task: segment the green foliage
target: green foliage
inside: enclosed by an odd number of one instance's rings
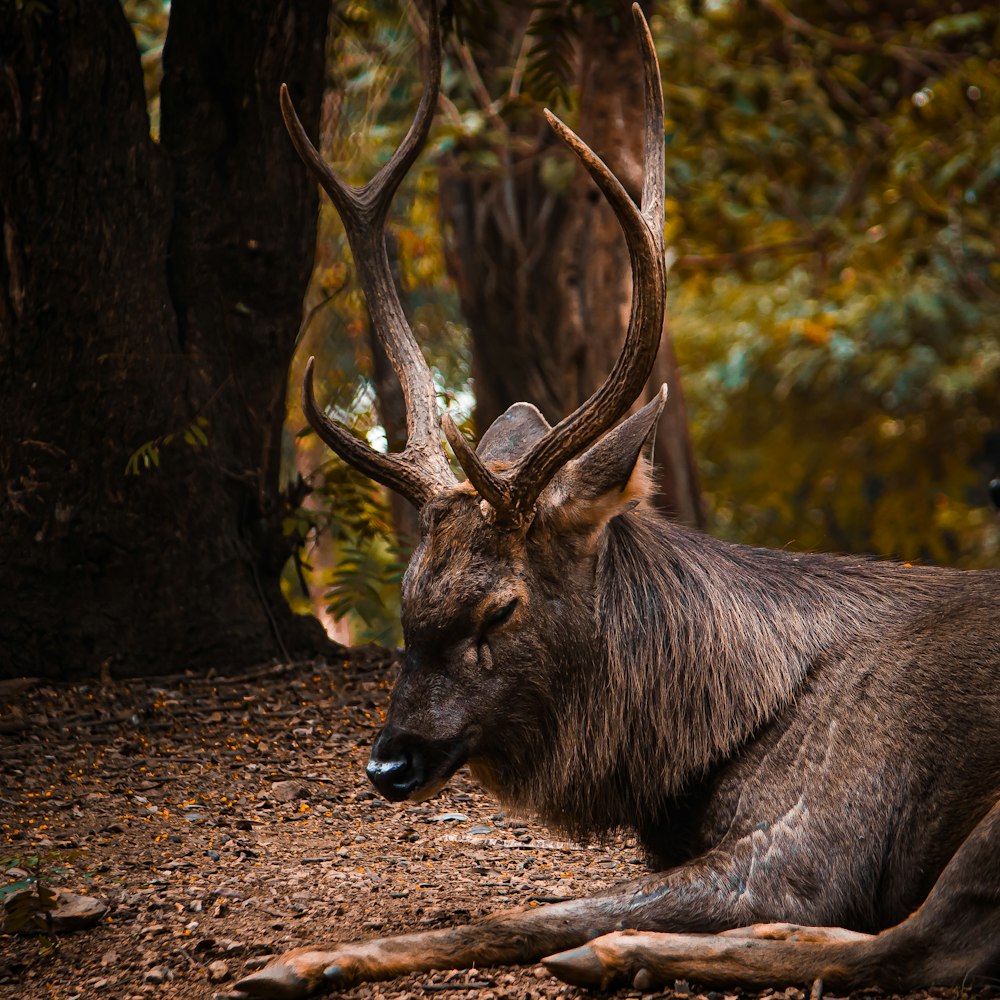
[[[162,76],[162,54],[169,21],[170,0],[121,0],[123,9],[135,36],[140,56],[147,102],[150,118],[150,131],[153,138],[157,139],[159,135],[159,95]]]
[[[575,46],[578,39],[578,28],[575,4],[567,0],[545,0],[536,4],[527,30],[531,45],[524,74],[524,89],[529,96],[541,104],[571,106],[571,91],[575,81],[574,64]]]
[[[714,529],[739,540],[807,548],[833,548],[968,565],[996,564],[1000,556],[1000,523],[986,504],[986,482],[1000,465],[995,401],[1000,391],[1000,359],[995,320],[1000,299],[1000,259],[993,222],[1000,208],[1000,65],[994,57],[998,15],[993,5],[971,5],[962,13],[925,1],[905,24],[885,16],[873,24],[868,5],[799,3],[793,15],[773,0],[754,6],[723,2],[694,17],[685,3],[670,3],[655,28],[668,87],[668,238],[679,254],[669,305]]]
[[[0,869],[15,880],[0,886],[0,910],[4,932],[9,933],[34,933],[39,935],[39,948],[44,953],[58,948],[58,939],[53,936],[51,914],[57,902],[55,887],[61,877],[69,873],[84,852],[74,849],[58,849],[37,854],[21,855],[0,859]]]
[[[161,449],[183,442],[195,451],[208,446],[209,440],[205,429],[210,425],[206,417],[200,415],[187,425],[178,430],[167,433],[142,444],[132,453],[126,463],[125,475],[137,476],[147,470],[160,467]]]
[[[323,464],[310,478],[314,488],[308,503],[289,512],[284,525],[285,534],[295,543],[297,580],[286,579],[286,593],[302,613],[310,610],[307,577],[320,578],[328,612],[336,619],[347,620],[354,643],[374,642],[389,646],[402,644],[399,623],[399,585],[409,552],[397,544],[385,491],[336,457]],[[329,565],[319,569],[312,560],[322,559]],[[299,436],[312,437],[311,430]]]
[[[357,642],[397,646],[403,644],[399,623],[399,589],[406,563],[399,549],[393,546],[388,532],[356,534],[342,529],[337,540],[337,560],[329,578],[329,588],[325,595],[328,602],[327,609],[337,619],[346,618],[353,619],[352,636]]]

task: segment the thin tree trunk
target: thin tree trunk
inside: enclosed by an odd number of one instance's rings
[[[229,668],[320,646],[320,633],[289,614],[277,578],[288,551],[282,539],[278,463],[286,371],[312,257],[315,187],[294,158],[277,116],[277,85],[287,78],[307,125],[315,127],[322,92],[326,2],[174,0],[164,62],[161,145],[151,142],[136,45],[118,0],[55,0],[27,15],[5,5],[0,18],[0,204],[4,238],[0,261],[0,477],[0,673],[82,677],[105,664],[121,672],[153,674],[219,663]],[[160,449],[160,468],[126,477],[125,464],[133,449],[173,431],[177,438]],[[182,431],[200,414],[207,418],[209,446],[199,452],[182,442]]]
[[[501,148],[501,169],[485,173],[459,158],[441,174],[442,211],[450,238],[448,261],[472,335],[478,426],[481,433],[510,403],[523,399],[535,403],[553,424],[595,392],[612,367],[624,337],[630,307],[631,281],[626,244],[612,212],[582,169],[566,167],[573,161],[542,124],[512,121],[516,139]],[[643,116],[641,87],[630,17],[622,6],[616,34],[611,18],[589,13],[582,18],[578,53],[581,133],[637,199],[641,189]],[[655,455],[659,472],[659,501],[671,514],[690,524],[701,525],[704,519],[698,479],[687,428],[686,409],[669,333],[666,329],[646,399],[666,380],[671,392],[658,430]],[[507,14],[511,21],[498,36],[519,38],[531,5],[523,3]],[[498,62],[510,55],[496,53]]]

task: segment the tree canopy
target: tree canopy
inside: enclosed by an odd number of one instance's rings
[[[800,3],[788,9],[775,0],[754,4],[668,5],[659,32],[668,99],[668,231],[678,252],[671,312],[693,409],[694,433],[716,531],[766,544],[839,549],[970,565],[996,563],[1000,538],[985,486],[1000,464],[996,402],[1000,380],[997,316],[1000,269],[995,221],[1000,204],[1000,80],[995,41],[999,23],[995,5]]]

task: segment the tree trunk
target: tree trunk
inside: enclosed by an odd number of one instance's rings
[[[320,628],[292,618],[280,593],[279,574],[289,551],[281,535],[282,500],[278,472],[286,374],[314,249],[315,188],[293,154],[277,113],[277,86],[286,79],[306,123],[315,129],[322,90],[327,4],[321,0],[173,0],[161,100],[162,143],[151,141],[137,49],[118,0],[56,0],[25,14],[6,4],[0,18],[0,200],[4,237],[0,266],[0,344],[4,406],[0,412],[0,593],[0,673],[70,677],[91,674],[104,664],[127,674],[156,674],[217,664],[227,669],[320,646]],[[127,477],[126,462],[137,446],[175,433],[159,450],[160,467]],[[198,450],[183,442],[183,432],[199,415],[207,419],[208,448]]]
[[[533,401],[553,424],[569,413],[600,386],[618,355],[627,325],[632,289],[627,247],[615,217],[591,180],[536,117],[526,123],[510,118],[511,140],[501,148],[501,169],[485,172],[459,158],[441,174],[441,204],[450,242],[448,260],[471,331],[477,404],[476,419],[480,433],[515,400]],[[611,18],[588,13],[581,20],[578,53],[581,135],[609,165],[637,201],[641,190],[643,117],[642,84],[629,15],[618,10],[619,31],[614,32]],[[704,517],[679,377],[668,330],[666,329],[644,403],[666,381],[671,389],[655,441],[660,503],[669,513],[690,524],[702,525]],[[520,38],[530,5],[521,4],[497,39]],[[495,67],[481,67],[486,79]]]

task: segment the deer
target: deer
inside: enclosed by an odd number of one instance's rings
[[[628,246],[634,284],[629,321],[620,356],[602,386],[554,427],[529,403],[515,403],[486,430],[475,449],[437,405],[434,384],[393,285],[384,232],[390,199],[427,137],[437,99],[442,55],[433,3],[423,93],[414,121],[391,160],[362,188],[347,187],[312,146],[284,88],[280,104],[295,148],[342,215],[372,318],[405,392],[408,438],[401,453],[378,453],[317,405],[310,359],[303,385],[304,412],[319,435],[341,458],[420,509],[420,535],[402,583],[404,660],[366,770],[371,782],[392,803],[434,796],[462,765],[503,803],[586,839],[631,834],[651,860],[648,873],[587,897],[494,914],[462,926],[291,950],[236,984],[243,997],[290,997],[428,970],[536,963],[570,984],[600,990],[631,983],[644,990],[682,978],[710,986],[759,987],[820,981],[837,990],[985,983],[1000,975],[1000,571],[937,568],[855,557],[754,548],[723,541],[666,519],[650,503],[650,445],[667,388],[632,414],[658,348],[665,310],[663,95],[651,35],[637,3],[632,9],[644,83],[644,173],[639,204],[585,142],[547,110],[547,121],[583,164],[617,216]],[[442,431],[467,479],[458,481],[442,447]]]

